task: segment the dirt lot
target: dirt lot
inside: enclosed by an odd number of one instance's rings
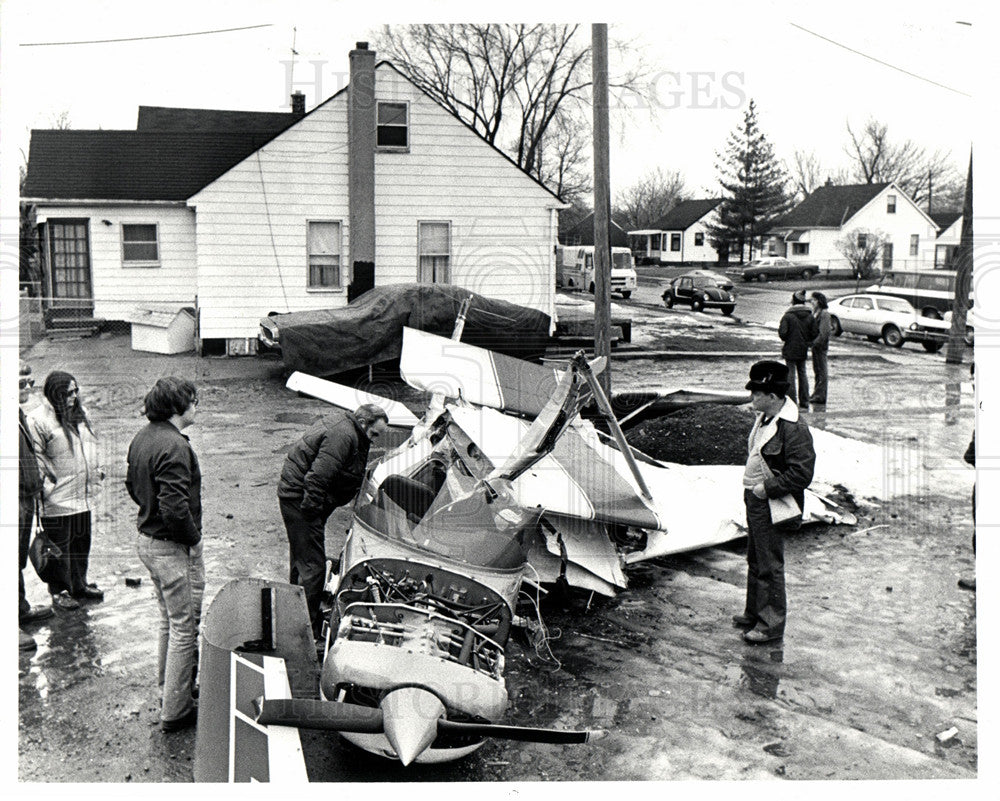
[[[463,762],[432,768],[403,768],[362,754],[333,737],[307,736],[311,779],[322,781],[478,781],[728,779],[975,779],[978,759],[976,597],[955,587],[957,576],[972,573],[970,473],[959,461],[973,424],[966,370],[922,353],[860,358],[845,344],[833,353],[833,388],[827,413],[812,413],[810,424],[884,447],[890,458],[880,486],[858,494],[860,517],[857,527],[812,527],[787,540],[790,619],[784,643],[775,647],[746,647],[727,621],[742,604],[745,564],[740,543],[643,564],[628,570],[630,588],[612,600],[575,594],[548,598],[541,609],[550,635],[548,649],[535,649],[516,637],[508,650],[509,721],[526,724],[608,728],[610,736],[590,746],[566,747],[492,742]],[[284,390],[281,362],[265,359],[204,359],[133,353],[125,336],[62,343],[41,342],[25,354],[40,378],[56,366],[75,373],[99,434],[108,478],[95,521],[91,577],[107,591],[106,600],[31,629],[40,647],[19,660],[18,778],[22,781],[146,782],[191,781],[195,732],[164,735],[158,730],[154,635],[157,611],[148,577],[135,553],[134,509],[123,488],[125,448],[141,424],[141,397],[157,376],[174,373],[193,378],[200,386],[199,422],[189,432],[203,465],[208,600],[230,578],[253,575],[283,578],[287,568],[287,546],[273,491],[281,461],[301,430],[329,408]],[[731,336],[750,344],[746,358],[636,359],[615,363],[615,386],[684,385],[739,388],[756,351],[774,350],[772,332],[740,329]],[[348,520],[340,511],[328,526],[328,553],[337,552]],[[710,343],[695,330],[684,335],[710,349],[733,350],[719,328]],[[384,381],[377,389],[420,408],[418,396]],[[30,601],[46,603],[46,591],[29,569],[25,574]],[[746,436],[723,422],[712,430],[722,438]],[[667,343],[666,331],[652,331],[651,338]],[[142,578],[137,588],[126,587],[125,578]],[[942,742],[936,736],[953,728],[958,732]]]

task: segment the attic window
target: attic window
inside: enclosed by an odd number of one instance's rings
[[[376,143],[377,147],[405,149],[409,146],[408,127],[408,104],[404,102],[377,102]]]
[[[889,194],[891,195],[887,195],[887,208],[886,210],[888,214],[892,214],[896,213],[896,195]]]
[[[158,243],[158,224],[122,224],[122,260],[125,265],[132,266],[155,263],[159,262]]]

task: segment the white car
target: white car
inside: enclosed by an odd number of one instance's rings
[[[880,338],[890,347],[901,347],[906,341],[919,341],[927,352],[939,351],[947,340],[949,325],[947,321],[919,315],[909,302],[900,298],[874,294],[853,294],[831,301],[829,305],[832,333],[836,337],[844,332],[864,335],[874,342]]]

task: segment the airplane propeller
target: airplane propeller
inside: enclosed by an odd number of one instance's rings
[[[306,699],[271,699],[257,698],[254,703],[257,712],[256,721],[261,724],[356,733],[385,734],[403,765],[408,765],[429,747],[438,734],[447,734],[553,744],[580,744],[600,739],[608,733],[603,730],[562,730],[488,723],[470,723],[447,720],[444,716],[444,707],[434,693],[415,687],[405,687],[387,693],[378,709],[349,703]]]

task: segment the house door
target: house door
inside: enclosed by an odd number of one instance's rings
[[[56,219],[48,221],[47,251],[50,283],[49,319],[92,318],[94,312],[89,241],[89,220]]]
[[[893,245],[891,242],[887,242],[883,245],[882,256],[882,270],[884,272],[892,268],[893,254]]]

